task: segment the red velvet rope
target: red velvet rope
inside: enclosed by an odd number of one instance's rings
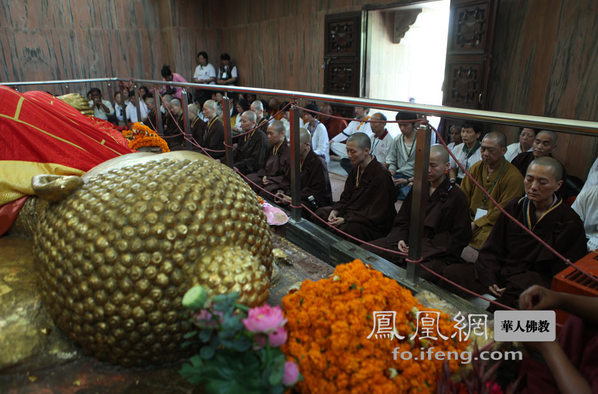
[[[327,227],[331,228],[337,232],[346,236],[362,244],[365,244],[374,248],[394,254],[402,256],[407,256],[407,254],[402,252],[381,247],[367,242],[351,235],[331,225],[326,221],[317,215],[305,205],[301,204],[300,206],[295,206],[291,205],[292,208],[302,208],[311,213],[315,217],[319,220],[323,222]],[[276,195],[263,188],[259,185],[254,182],[235,168],[234,170],[249,183],[250,183],[262,191],[271,196],[275,199],[278,198]]]

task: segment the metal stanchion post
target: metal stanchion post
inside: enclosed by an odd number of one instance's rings
[[[137,121],[140,122],[142,121],[140,107],[140,101],[139,103],[140,98],[139,91],[136,85],[135,86],[134,90],[135,98],[135,104],[137,117]]]
[[[184,132],[186,141],[185,145],[186,145],[188,149],[192,149],[192,145],[187,141],[190,137],[190,120],[188,110],[189,112],[188,105],[188,94],[184,88],[181,95],[182,102],[183,116]]]
[[[232,143],[232,134],[230,114],[231,103],[229,98],[226,96],[222,99],[223,115],[224,134],[225,150],[225,164],[231,168],[233,168],[233,150],[231,149]]]
[[[425,215],[428,186],[427,178],[430,150],[430,133],[426,125],[422,125],[417,129],[415,163],[414,162],[415,172],[412,195],[408,246],[409,244],[409,251],[408,255],[409,259],[416,261],[421,258],[421,240],[423,236],[423,226]],[[419,281],[419,263],[407,263],[407,279],[411,281],[416,285]]]
[[[112,83],[108,82],[107,84],[107,88],[109,95],[109,101],[110,101],[114,100],[115,92],[114,94],[114,89]],[[114,108],[115,110],[114,116],[116,119],[116,108]],[[116,123],[118,124],[118,118]]]
[[[299,110],[293,105],[290,110],[290,117],[291,121],[290,128],[290,157],[291,191],[292,205],[298,207],[301,205],[301,191],[300,168],[300,133]],[[301,208],[291,208],[291,217],[296,221],[301,221]]]
[[[156,119],[155,120],[158,134],[163,137],[164,135],[164,126],[162,120],[161,104],[162,102],[161,97],[159,93],[159,89],[155,88],[154,91],[155,114]]]

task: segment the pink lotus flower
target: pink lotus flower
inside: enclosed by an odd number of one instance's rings
[[[272,307],[265,303],[263,306],[250,309],[247,318],[242,320],[244,325],[247,330],[253,333],[263,333],[268,334],[277,330],[286,324],[287,319],[285,319],[281,309],[279,306]]]
[[[287,338],[287,330],[283,327],[279,327],[277,330],[268,334],[269,343],[271,347],[280,347],[286,342]],[[256,342],[259,347],[266,347],[266,334],[259,334],[254,337]]]
[[[292,386],[298,381],[299,377],[299,371],[298,367],[296,363],[292,361],[286,361],[284,367],[284,372],[282,381],[283,385],[288,386]]]

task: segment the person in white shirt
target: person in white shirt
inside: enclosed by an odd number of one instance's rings
[[[367,120],[369,120],[370,116],[368,116],[369,109],[364,107],[357,106],[355,109],[355,116],[356,120],[351,121],[348,125],[342,132],[331,139],[330,144],[331,151],[338,157],[348,159],[345,142],[348,138],[350,136],[356,132],[362,132],[366,134],[370,137],[373,135],[370,124]]]
[[[140,119],[138,117],[136,105],[138,99],[133,90],[130,93],[130,101],[126,108],[126,116],[130,123],[140,122],[143,119],[147,118],[148,112],[149,112],[146,104],[143,100],[139,100]]]
[[[461,134],[461,130],[460,126],[454,124],[450,126],[449,131],[450,140],[451,142],[447,145],[451,152],[454,152],[454,147],[462,143]]]
[[[126,126],[127,122],[126,121],[125,110],[126,112],[126,105],[123,100],[123,96],[121,92],[117,91],[114,95],[114,100],[115,104],[114,105],[115,115],[117,120],[118,126]]]
[[[233,85],[237,83],[238,75],[237,67],[233,64],[231,64],[230,56],[226,53],[222,53],[220,57],[221,65],[218,70],[216,83],[220,85]]]
[[[370,137],[372,146],[371,154],[376,157],[377,161],[385,165],[388,153],[392,146],[394,139],[385,127],[387,119],[385,115],[379,112],[372,115],[370,124],[373,134],[374,135]]]
[[[582,189],[577,197],[571,207],[579,216],[582,220],[584,224],[584,229],[588,239],[587,246],[590,251],[598,249],[598,158],[597,158],[589,171],[587,179]]]
[[[312,151],[317,155],[325,159],[326,164],[328,164],[330,159],[329,156],[329,144],[327,131],[325,127],[317,118],[318,114],[309,112],[310,111],[320,112],[318,106],[312,103],[305,106],[304,117],[306,122],[305,127],[311,134],[311,141]]]
[[[214,66],[208,62],[208,54],[204,51],[198,52],[197,59],[198,65],[196,66],[193,77],[193,81],[197,83],[208,84],[215,84],[216,79],[217,75]]]
[[[215,67],[212,64],[208,63],[208,54],[204,51],[200,51],[197,55],[197,61],[198,65],[196,66],[192,80],[194,82],[204,84],[215,84],[217,75]],[[199,103],[199,107],[202,108],[203,104],[206,100],[211,99],[211,92],[199,89],[195,89],[195,101]]]
[[[416,130],[419,119],[415,113],[407,112],[398,112],[396,116],[396,121],[410,121],[409,123],[405,122],[398,123],[401,133],[393,142],[386,157],[386,165],[392,177],[397,193],[397,200],[404,200],[411,189],[410,180],[414,175],[414,164],[416,149]]]
[[[481,123],[472,121],[467,121],[462,124],[461,131],[461,137],[463,142],[454,148],[453,152],[459,162],[468,170],[474,164],[481,160],[481,153],[480,149],[481,145],[479,140],[483,130],[483,126]],[[456,182],[460,184],[465,174],[451,156],[450,161],[450,170],[449,170],[451,182]]]
[[[519,135],[519,141],[515,143],[508,145],[507,152],[504,157],[507,161],[511,162],[517,155],[521,153],[530,151],[533,149],[532,145],[539,130],[531,128],[521,128]]]
[[[281,103],[280,108],[284,108],[282,111],[282,116],[281,121],[282,121],[285,128],[285,134],[287,142],[290,146],[291,135],[290,137],[290,106],[287,106],[288,102],[285,102]],[[299,128],[305,128],[305,123],[302,117],[300,115],[299,120]]]
[[[94,110],[94,116],[107,121],[109,116],[114,115],[114,110],[109,100],[102,99],[102,95],[100,89],[96,88],[92,88],[90,91],[91,99],[89,103],[90,108]]]

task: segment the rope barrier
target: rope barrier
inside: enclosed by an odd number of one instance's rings
[[[428,125],[434,132],[440,142],[464,173],[474,184],[478,189],[482,191],[495,206],[505,215],[544,246],[552,253],[567,264],[594,281],[598,281],[597,277],[577,266],[521,223],[511,215],[488,193],[462,164],[448,147],[440,133],[425,119],[417,120],[417,122]],[[304,209],[327,226],[332,229],[348,238],[360,243],[391,254],[405,256],[408,254],[385,248],[366,242],[331,225],[302,203],[300,206],[291,205],[292,208],[300,208]],[[486,298],[453,282],[420,263],[424,260],[420,259],[416,260],[406,259],[408,263],[416,263],[442,280],[473,295],[495,304],[503,308],[512,309],[495,301]],[[295,105],[296,108],[312,113],[328,116],[334,118],[352,121],[355,120],[366,122],[382,122],[379,120],[363,120],[332,115],[325,114],[321,112],[311,110]],[[249,182],[276,200],[277,196],[253,182],[235,168],[236,172]],[[401,124],[410,123],[414,123],[412,120],[400,121],[386,121],[386,123],[397,123]],[[191,143],[205,151],[215,151],[203,147],[193,140]],[[247,132],[234,136],[236,138],[250,133],[258,128],[257,124],[254,128]],[[290,102],[278,111],[274,116],[278,115],[293,103]],[[189,141],[177,122],[175,122],[184,138]],[[167,107],[170,116],[174,119],[173,115]]]
[[[407,257],[408,254],[395,250],[385,248],[365,241],[343,231],[336,227],[332,226],[326,221],[319,216],[304,204],[299,206],[289,205],[293,208],[300,208],[304,209],[317,219],[323,223],[328,227],[333,229],[337,232],[359,243],[360,244],[367,245],[376,249],[387,252],[391,254]],[[488,298],[464,287],[439,274],[426,266],[422,263],[424,259],[420,257],[420,258],[416,260],[405,258],[406,262],[417,264],[429,272],[438,277],[442,280],[474,296],[478,297],[505,309],[515,310],[517,309],[512,308]],[[276,200],[277,196],[254,182],[236,168],[233,169],[236,172],[249,183],[272,197]]]

